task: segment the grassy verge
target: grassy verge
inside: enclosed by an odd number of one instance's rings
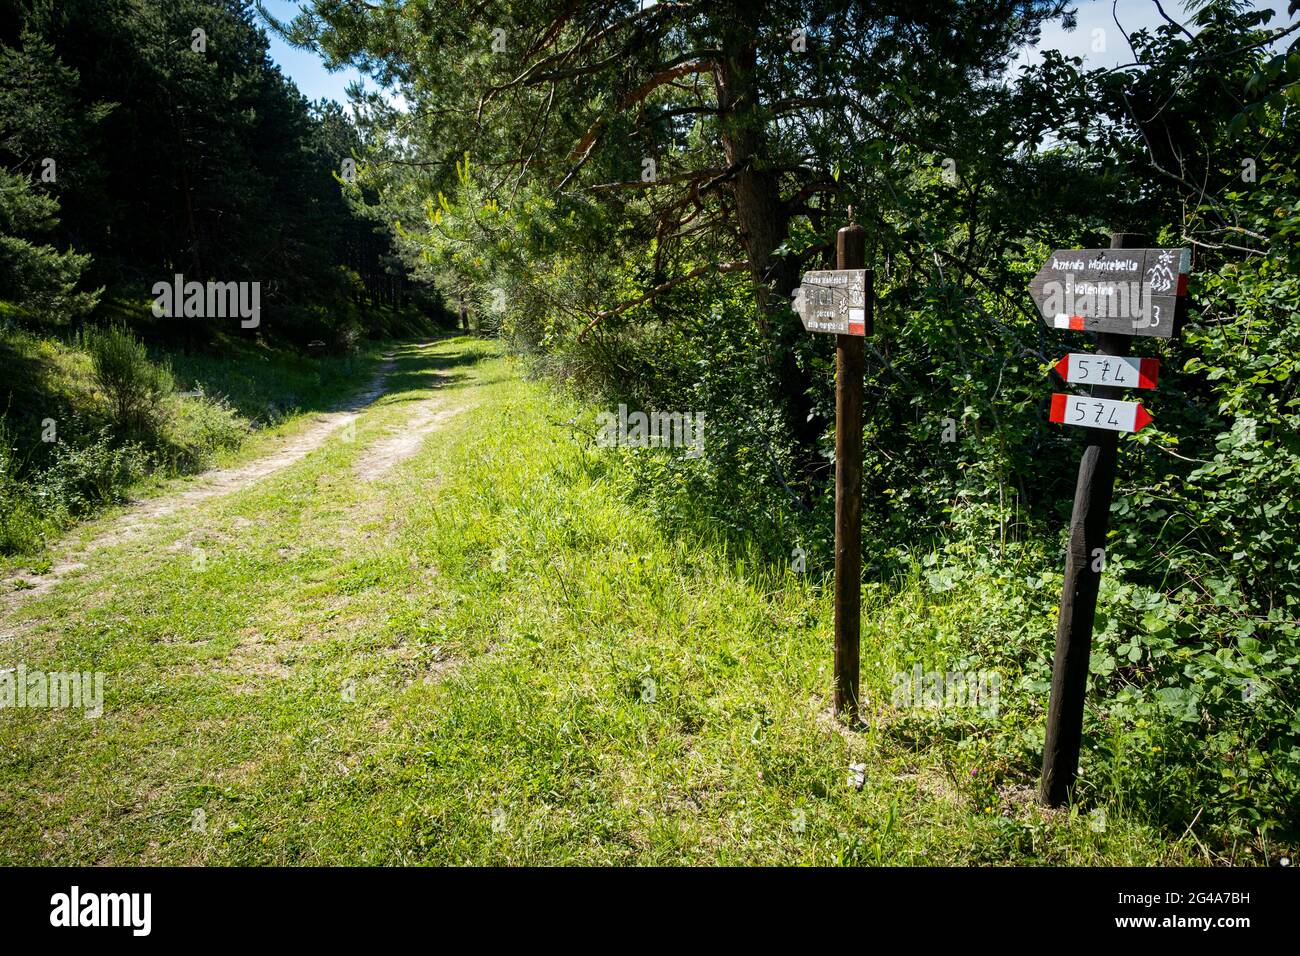
[[[85,571],[15,612],[19,636],[0,647],[0,666],[106,672],[104,715],[37,709],[0,711],[0,861],[7,863],[561,863],[726,864],[1192,863],[1203,859],[1193,836],[1162,833],[1118,802],[1105,815],[1044,812],[1033,806],[1024,767],[993,767],[979,757],[979,714],[924,736],[888,706],[891,675],[970,628],[985,610],[966,588],[935,587],[925,573],[869,593],[864,673],[875,712],[868,730],[844,731],[828,716],[830,605],[824,581],[773,568],[710,540],[666,536],[647,510],[628,498],[619,458],[594,446],[581,409],[520,378],[491,345],[465,338],[400,351],[391,392],[357,420],[355,432],[240,493],[171,517],[140,538],[90,556]],[[464,410],[428,434],[418,454],[370,481],[355,477],[369,449],[400,431],[425,400]]]
[[[126,499],[157,493],[170,479],[259,456],[269,442],[302,426],[311,415],[333,407],[374,378],[383,346],[371,343],[352,355],[311,358],[296,352],[232,340],[214,353],[159,352],[153,357],[170,368],[177,390],[158,404],[145,427],[124,428],[112,418],[112,404],[96,382],[90,354],[75,340],[66,342],[11,330],[0,335],[0,362],[10,373],[0,390],[4,413],[0,426],[0,574],[24,567],[40,571],[49,563],[44,544],[77,522],[107,511]]]

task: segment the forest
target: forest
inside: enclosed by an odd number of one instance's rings
[[[448,446],[403,491],[374,533],[400,536],[372,581],[343,550],[335,595],[369,595],[433,663],[458,642],[471,674],[445,692],[446,728],[358,759],[379,788],[406,786],[409,752],[449,775],[385,830],[366,801],[376,861],[537,862],[1277,864],[1300,840],[1300,179],[1300,27],[1295,6],[1228,0],[1086,4],[1059,0],[742,2],[307,0],[289,17],[245,0],[0,0],[0,569],[16,593],[59,565],[60,541],[204,469],[231,466],[339,404],[388,362],[408,389],[432,388],[420,361],[481,396],[448,418]],[[1034,806],[1081,432],[1050,420],[1056,361],[1092,339],[1042,322],[1029,283],[1054,250],[1106,248],[1115,233],[1190,253],[1185,312],[1172,338],[1134,337],[1126,354],[1160,361],[1150,427],[1122,437],[1090,657],[1078,787],[1063,820]],[[864,228],[876,306],[864,347],[862,475],[862,733],[825,734],[836,509],[836,336],[809,334],[793,306],[805,272],[836,268],[836,232],[853,222]],[[253,843],[260,816],[215,848],[164,839],[158,862],[351,861],[345,836]],[[269,56],[271,35],[373,80],[346,104],[306,99]],[[926,705],[918,677],[933,671],[997,676],[993,709]],[[1113,68],[1048,48],[1021,58],[1048,29],[1079,30],[1080,7],[1105,7],[1092,50],[1118,52]],[[385,605],[425,535],[439,571],[409,571],[458,595],[434,607]],[[699,429],[682,448],[604,440],[631,411]],[[20,820],[0,859],[31,861],[41,824],[34,796],[0,798],[0,817]],[[904,790],[850,802],[881,767],[950,809],[905,824]],[[583,825],[539,817],[512,851],[500,843],[513,800],[566,807]],[[636,786],[568,735],[599,727],[630,763],[649,748]],[[108,617],[79,623],[73,648],[112,661]],[[134,832],[70,852],[127,862],[147,836]],[[635,823],[637,801],[691,810],[681,828]],[[552,770],[501,770],[506,796],[478,794],[501,752]],[[302,522],[309,503],[285,490],[260,522]],[[55,605],[8,609],[53,642]],[[243,627],[215,610],[199,614],[217,644]],[[185,614],[121,608],[169,634]],[[330,794],[327,812],[345,818],[365,796]],[[187,825],[198,771],[171,811]],[[627,717],[649,689],[661,716]],[[384,703],[386,721],[417,707],[404,696]],[[750,763],[759,783],[716,779]],[[473,813],[452,797],[473,790]]]

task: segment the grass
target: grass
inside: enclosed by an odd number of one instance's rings
[[[360,352],[314,357],[243,340],[229,340],[220,350],[171,354],[170,362],[180,387],[189,390],[201,389],[205,395],[222,399],[241,416],[255,425],[277,424],[292,415],[329,409],[349,392],[364,386],[374,374],[382,344],[366,343]]]
[[[36,709],[0,711],[0,862],[80,864],[947,864],[980,863],[1181,864],[1199,860],[1193,838],[1165,835],[1115,807],[1102,828],[1085,815],[1040,811],[1027,796],[1032,778],[972,779],[960,738],[917,739],[882,709],[866,730],[844,730],[828,714],[831,608],[825,581],[765,565],[706,538],[670,537],[623,489],[618,458],[568,423],[585,411],[519,375],[493,344],[460,338],[400,350],[390,392],[357,420],[354,438],[333,440],[294,465],[240,492],[164,519],[140,537],[90,555],[85,570],[10,615],[18,636],[0,644],[0,667],[106,671],[104,716]],[[916,579],[868,592],[864,675],[872,701],[888,696],[886,673],[913,660],[916,633],[966,627],[960,589],[934,594]],[[430,433],[417,454],[371,482],[355,479],[356,464],[427,398],[467,409]],[[851,781],[851,764],[863,764],[861,789]]]
[[[63,502],[58,488],[49,488],[54,445],[43,440],[52,434],[67,448],[94,448],[101,458],[110,444],[99,431],[112,425],[108,398],[96,387],[89,353],[71,344],[10,329],[0,333],[0,364],[8,369],[8,378],[0,388],[0,435],[12,448],[0,451],[0,506],[12,509],[0,523],[0,573],[26,567],[42,570],[49,560],[43,545],[88,513],[114,513],[113,501],[149,496],[174,486],[173,479],[207,467],[236,464],[260,456],[268,445],[303,427],[315,413],[330,409],[371,382],[380,364],[381,343],[368,343],[357,353],[312,358],[284,349],[232,339],[215,352],[168,352],[154,356],[167,361],[180,391],[167,398],[160,421],[125,451],[138,477],[99,482],[112,485],[92,501]],[[7,455],[10,482],[3,473]]]

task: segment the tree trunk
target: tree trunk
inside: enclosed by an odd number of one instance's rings
[[[824,423],[810,416],[813,406],[808,392],[809,382],[795,360],[794,347],[803,327],[790,308],[790,296],[799,281],[798,265],[792,258],[772,256],[788,236],[790,216],[781,198],[778,174],[768,168],[766,123],[760,113],[758,98],[756,35],[743,25],[723,28],[720,60],[714,70],[721,138],[727,162],[736,172],[731,184],[737,219],[756,289],[759,328],[765,344],[764,360],[774,374],[774,403],[781,408],[794,442],[799,470],[807,482],[823,463],[818,448]],[[745,20],[737,9],[729,19],[731,23],[743,24]]]

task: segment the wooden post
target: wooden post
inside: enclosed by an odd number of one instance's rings
[[[1040,785],[1040,801],[1057,808],[1069,802],[1077,775],[1093,627],[1116,470],[1118,433],[1099,429],[1087,429],[1072,511],[1064,581],[1056,637],[1056,645]],[[1111,333],[1098,333],[1097,354],[1125,355],[1127,337]],[[1111,248],[1140,248],[1144,244],[1141,235],[1116,233],[1112,237]],[[1123,389],[1094,385],[1090,394],[1097,398],[1122,399]]]
[[[859,667],[861,568],[862,425],[864,368],[864,336],[837,334],[836,433],[835,590],[834,601],[834,709],[847,721],[856,722],[859,712]],[[852,222],[837,232],[837,270],[865,268],[865,228]],[[868,273],[864,302],[866,335],[871,333],[873,316],[872,275]]]

